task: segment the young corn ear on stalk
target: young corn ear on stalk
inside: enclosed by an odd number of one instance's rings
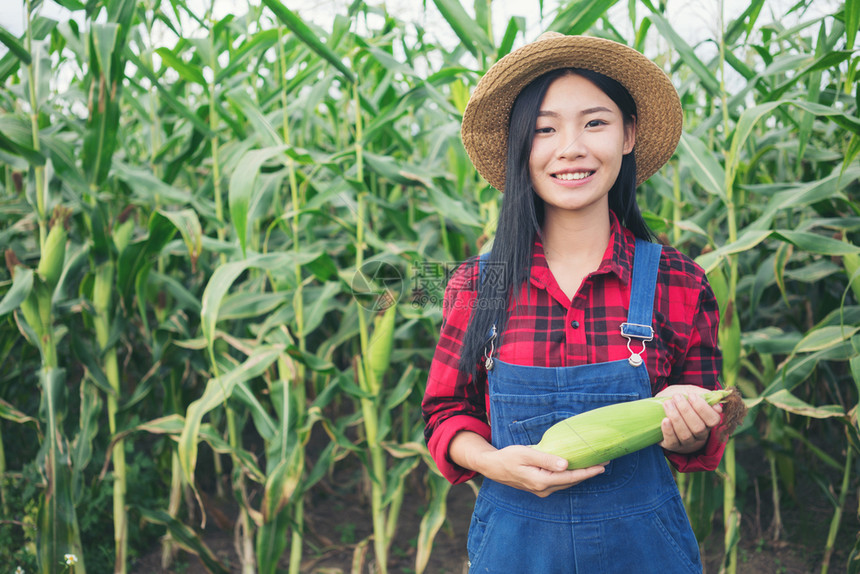
[[[66,226],[70,213],[70,209],[57,206],[50,222],[50,229],[42,251],[37,271],[51,290],[55,287],[63,270],[68,234]]]
[[[670,397],[653,397],[644,399],[614,404],[588,411],[563,420],[547,429],[539,443],[533,446],[537,450],[566,458],[569,469],[583,468],[606,462],[657,443],[663,439],[661,424],[666,415],[662,404]],[[701,396],[711,405],[723,403],[723,424],[718,428],[724,441],[744,418],[746,408],[736,388],[724,390],[710,391]]]

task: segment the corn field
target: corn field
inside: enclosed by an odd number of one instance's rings
[[[416,7],[439,16],[439,29],[401,18],[378,2],[355,0],[323,26],[282,0],[239,1],[235,14],[219,17],[210,1],[195,7],[183,0],[56,0],[66,19],[45,16],[45,0],[23,0],[23,33],[0,27],[0,242],[6,261],[0,272],[0,563],[7,572],[134,572],[137,557],[159,544],[164,571],[198,560],[209,573],[306,573],[318,548],[308,527],[307,501],[335,488],[344,468],[355,474],[372,533],[353,543],[352,572],[392,572],[393,541],[402,523],[404,500],[421,497],[423,512],[407,572],[424,572],[448,521],[450,486],[437,472],[423,442],[420,402],[439,327],[444,283],[456,266],[491,241],[501,195],[478,177],[458,139],[462,111],[479,77],[496,59],[537,36],[520,15],[498,26],[492,0],[415,0]],[[787,538],[782,512],[805,503],[797,485],[810,482],[823,499],[825,519],[811,544],[814,572],[860,572],[858,532],[860,348],[860,126],[857,37],[860,1],[780,3],[756,0],[731,16],[714,0],[711,37],[689,44],[662,1],[581,0],[542,7],[541,30],[607,37],[644,51],[672,76],[685,110],[685,133],[673,160],[639,189],[639,203],[652,230],[702,264],[720,301],[724,385],[740,388],[751,411],[730,442],[720,471],[677,476],[697,537],[719,553],[713,572],[743,573],[747,525],[767,498],[763,544]],[[235,552],[230,560],[210,549],[205,536],[213,498],[234,507]],[[749,461],[762,461],[763,475],[753,474]]]

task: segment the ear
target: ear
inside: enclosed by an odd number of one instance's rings
[[[636,118],[634,115],[630,122],[625,122],[624,129],[624,135],[623,154],[626,155],[632,151],[635,145],[636,123]]]

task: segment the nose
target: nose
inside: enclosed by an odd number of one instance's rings
[[[569,159],[573,157],[579,157],[585,154],[585,148],[581,139],[581,136],[586,132],[583,130],[570,130],[565,132],[561,142],[567,142],[560,144],[564,146],[558,153],[558,157]]]

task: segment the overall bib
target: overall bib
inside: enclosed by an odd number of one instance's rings
[[[655,445],[609,462],[604,473],[544,498],[484,478],[469,528],[467,547],[471,573],[522,574],[586,573],[593,574],[629,573],[684,574],[703,572],[698,548],[676,485],[661,448]],[[602,406],[651,396],[650,378],[639,353],[631,351],[631,359],[558,368],[519,366],[488,358],[488,382],[493,445],[500,449],[511,444],[536,445],[548,427],[570,416]],[[627,323],[621,327],[626,336],[644,341],[650,340],[655,282],[661,246],[637,240]]]

